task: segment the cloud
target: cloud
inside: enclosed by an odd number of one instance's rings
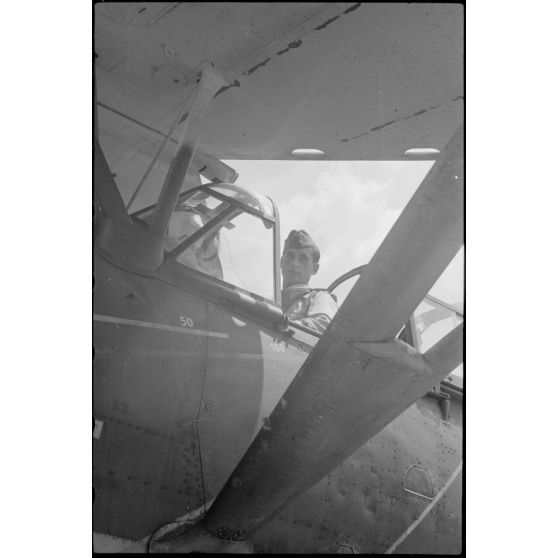
[[[346,161],[342,162],[320,161],[225,161],[239,172],[238,184],[270,196],[277,204],[280,213],[281,245],[291,229],[306,229],[320,247],[322,257],[318,274],[312,278],[311,285],[326,287],[342,274],[360,265],[368,263],[424,177],[433,164],[429,161]],[[450,302],[462,300],[463,257],[461,252],[436,285],[434,295]]]
[[[464,251],[462,247],[433,286],[431,290],[432,295],[449,303],[462,303],[464,295]]]
[[[388,181],[378,181],[358,173],[351,167],[351,163],[327,163],[314,183],[299,191],[289,199],[279,203],[282,223],[282,240],[286,237],[290,230],[303,228],[311,234],[320,248],[322,255],[320,272],[313,281],[317,285],[329,284],[338,276],[354,267],[368,262],[377,247],[397,217],[400,211],[387,210],[387,195]]]

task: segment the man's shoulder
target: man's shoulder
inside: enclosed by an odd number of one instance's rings
[[[337,302],[337,297],[326,289],[327,288],[312,288],[309,294],[315,296],[325,297],[330,298]]]
[[[325,305],[330,308],[334,308],[337,309],[337,297],[324,288],[313,288],[307,296],[309,301],[314,305]]]
[[[286,291],[283,291],[283,297],[286,308],[289,308],[298,302],[313,306],[324,306],[328,308],[337,308],[337,298],[325,288],[316,288],[307,286],[298,286],[297,284],[296,288],[289,287]]]

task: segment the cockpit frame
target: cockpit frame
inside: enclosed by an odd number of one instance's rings
[[[190,247],[204,236],[209,235],[225,222],[242,213],[248,213],[261,220],[267,228],[273,228],[273,298],[272,302],[281,307],[280,256],[280,237],[279,212],[274,200],[266,196],[266,200],[271,203],[273,210],[273,215],[266,214],[246,203],[215,190],[214,186],[223,186],[232,187],[236,190],[243,189],[236,185],[218,182],[203,184],[183,192],[178,197],[176,208],[185,200],[199,191],[230,205],[213,217],[199,229],[171,250],[165,252],[163,261],[175,260]],[[130,214],[131,221],[147,230],[150,222],[141,217],[154,211],[158,204],[152,204]]]

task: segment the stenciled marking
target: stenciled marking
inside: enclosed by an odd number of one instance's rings
[[[277,343],[275,342],[270,342],[270,346],[273,352],[278,353],[282,353],[286,352],[286,348],[284,343],[282,342]]]
[[[391,554],[412,532],[422,521],[451,485],[461,471],[463,463],[462,460],[459,465],[449,478],[444,486],[436,496],[428,505],[421,514],[392,545],[386,552],[386,554]]]
[[[95,321],[142,327],[186,334],[200,335],[217,338],[228,339],[229,335],[225,333],[214,332],[189,328],[174,326],[163,324],[148,322],[117,317],[94,314],[93,317]]]
[[[93,437],[96,439],[100,439],[101,434],[103,426],[103,421],[102,421],[95,419],[95,426],[93,432]]]
[[[180,322],[183,327],[187,327],[192,328],[194,327],[194,323],[192,319],[188,317],[185,317],[181,315],[179,318]]]

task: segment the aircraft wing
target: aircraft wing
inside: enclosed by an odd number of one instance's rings
[[[170,131],[172,131],[145,186],[146,197],[154,184],[160,185],[175,150],[184,114],[188,111],[187,100],[195,86],[201,65],[208,60],[229,83],[216,94],[197,149],[200,153],[220,159],[294,159],[291,153],[297,148],[322,150],[324,160],[403,160],[408,149],[418,148],[443,149],[463,118],[463,7],[457,4],[295,3],[185,3],[96,3],[95,8],[95,64],[100,141],[126,203]],[[137,199],[137,207],[152,203],[154,198]],[[195,171],[205,166],[199,160]]]

